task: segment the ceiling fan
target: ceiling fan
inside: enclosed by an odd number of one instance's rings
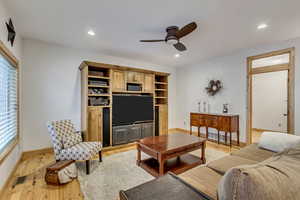
[[[197,27],[197,23],[193,22],[186,25],[180,29],[176,26],[171,26],[166,29],[167,34],[165,38],[166,39],[154,40],[140,40],[140,42],[165,42],[172,45],[179,51],[183,51],[187,50],[184,44],[180,42],[180,39],[194,31]]]

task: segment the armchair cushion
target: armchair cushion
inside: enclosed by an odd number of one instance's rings
[[[100,142],[82,142],[65,149],[62,149],[59,155],[59,160],[88,160],[92,159],[94,155],[98,155],[96,154],[101,150],[102,146]]]
[[[62,138],[63,147],[66,148],[68,148],[81,142],[82,142],[82,139],[81,134],[75,132],[71,132],[67,135],[64,135]]]

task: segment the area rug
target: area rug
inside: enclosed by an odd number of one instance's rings
[[[130,151],[124,152],[105,157],[103,158],[103,162],[99,163],[99,161],[93,160],[91,163],[91,171],[90,175],[86,175],[85,168],[85,163],[82,162],[77,164],[79,170],[79,174],[78,179],[80,184],[81,190],[86,200],[118,200],[118,194],[120,190],[126,190],[151,180],[155,178],[149,174],[144,170],[136,165],[136,150],[132,150]],[[218,159],[228,154],[214,149],[206,148],[206,156],[207,162]],[[202,151],[198,150],[191,153],[194,155],[200,157]],[[142,158],[146,158],[146,155],[142,154]]]

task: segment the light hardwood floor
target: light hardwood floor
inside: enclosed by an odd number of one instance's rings
[[[264,132],[262,131],[252,130],[252,143],[258,143],[262,133]]]
[[[2,195],[0,199],[7,200],[39,200],[43,199],[52,200],[72,200],[83,199],[83,196],[80,190],[79,182],[76,180],[72,181],[72,182],[62,186],[51,186],[46,184],[44,180],[44,176],[46,167],[50,164],[54,162],[54,157],[52,153],[40,153],[42,154],[37,154],[31,157],[28,157],[21,161],[12,177],[8,183],[8,187],[4,188]],[[131,150],[137,147],[134,145],[127,145],[124,147],[110,150],[103,153],[103,157],[117,153]],[[207,148],[212,148],[221,151],[228,152],[232,151],[237,149],[235,148],[230,149],[228,146],[220,145],[211,142],[207,142]],[[14,187],[16,179],[21,176],[28,176],[23,184],[19,184]]]

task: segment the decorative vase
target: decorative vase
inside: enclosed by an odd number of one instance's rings
[[[224,114],[228,113],[228,104],[223,104],[223,112]]]

